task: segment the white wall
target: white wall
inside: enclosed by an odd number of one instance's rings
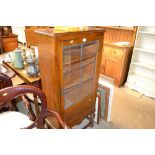
[[[12,32],[17,35],[18,35],[18,41],[24,44],[25,43],[26,43],[25,31],[25,27],[20,27],[12,26]]]

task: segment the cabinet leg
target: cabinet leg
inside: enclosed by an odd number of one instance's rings
[[[91,114],[90,115],[90,127],[93,127],[94,126],[93,122],[94,123],[95,114],[93,113]]]

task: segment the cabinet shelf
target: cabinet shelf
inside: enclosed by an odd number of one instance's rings
[[[127,86],[132,89],[133,89],[150,97],[155,97],[155,82],[154,78],[155,74],[155,62],[154,64],[155,56],[155,26],[140,26],[138,29],[137,35],[135,43],[135,47],[134,49],[130,67],[126,85]]]
[[[136,75],[134,74],[130,74],[130,76],[128,78],[129,81],[126,83],[126,86],[131,88],[132,89],[133,89],[141,93],[146,95],[147,96],[154,98],[155,98],[155,88],[154,90],[155,81],[150,79],[143,76]]]
[[[142,34],[155,35],[155,32],[145,31],[137,31]]]
[[[144,63],[140,62],[132,62],[133,65],[138,65],[136,66],[144,67],[151,70],[155,71],[155,66]]]
[[[74,89],[75,89],[81,86],[85,83],[94,79],[95,78],[92,77],[85,79],[81,81],[81,82],[74,85],[71,85],[66,88],[65,88],[63,92],[66,93],[67,93],[73,90]]]
[[[94,78],[94,75],[93,75],[95,71],[93,71],[92,73],[92,75],[90,75],[89,70],[84,72],[86,73],[81,76],[83,77],[80,77],[80,75],[77,77],[76,78],[74,77],[72,78],[71,76],[72,79],[71,80],[69,79],[68,81],[66,80],[64,88],[64,90],[70,90],[70,88],[74,87],[81,84],[82,83],[84,83],[86,81]]]
[[[148,77],[137,74],[132,73],[131,72],[130,77],[143,80],[149,82],[153,84],[155,84],[155,80],[148,78]]]
[[[152,54],[155,54],[155,50],[151,49],[141,48],[133,48],[137,51],[140,51]]]
[[[73,61],[69,63],[64,64],[63,66],[64,68],[69,66],[74,65],[81,62],[82,61],[83,62],[89,59],[93,58],[95,59],[86,64],[87,65],[95,61],[96,56],[91,56],[89,57],[88,57],[76,60],[77,61]],[[80,66],[77,68],[78,70],[78,68],[84,66],[84,65]],[[64,69],[64,73],[68,72],[69,71],[65,71]]]

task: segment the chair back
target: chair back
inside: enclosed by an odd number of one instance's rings
[[[20,98],[23,104],[26,108],[27,109],[29,118],[33,123],[23,128],[35,128],[33,127],[40,128],[46,128],[51,127],[49,121],[49,117],[51,124],[52,124],[51,120],[55,121],[55,120],[57,121],[59,125],[58,128],[68,128],[68,127],[64,121],[62,119],[58,112],[52,110],[48,110],[47,107],[47,103],[45,95],[40,89],[34,86],[28,85],[22,85],[20,86],[14,86],[5,88],[0,90],[0,107],[5,105],[7,102],[16,98]],[[27,97],[28,94],[33,94],[34,98],[34,101],[37,101],[37,103],[32,102],[31,103]],[[17,102],[17,104],[20,103],[21,105],[21,102]],[[54,118],[55,119],[52,119],[50,118]],[[39,99],[39,103],[38,101]],[[47,122],[49,123],[46,123]]]
[[[12,82],[11,78],[6,75],[7,74],[0,73],[0,89],[2,89],[13,85]]]
[[[3,50],[2,37],[2,27],[0,25],[0,54],[2,54]]]

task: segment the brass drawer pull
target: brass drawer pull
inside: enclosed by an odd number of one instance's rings
[[[71,45],[74,41],[72,40],[70,41]]]
[[[85,42],[88,40],[85,38],[83,38],[82,41]]]
[[[116,51],[114,51],[114,54],[116,54]]]

